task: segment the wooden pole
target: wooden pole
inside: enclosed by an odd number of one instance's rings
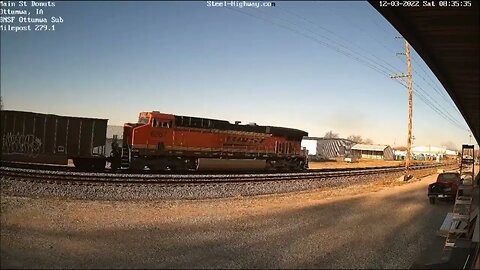
[[[412,99],[413,93],[412,78],[411,67],[410,50],[410,46],[408,42],[409,41],[405,41],[406,45],[407,68],[408,87],[409,95],[408,107],[409,113],[408,133],[407,146],[407,154],[405,166],[405,174],[408,178],[408,172],[410,164],[411,149],[412,137]]]
[[[408,126],[407,148],[407,152],[405,162],[405,171],[404,180],[408,180],[410,176],[408,174],[411,158],[412,133],[412,111],[413,105],[412,100],[413,92],[412,79],[412,75],[411,70],[412,72],[410,53],[410,47],[409,43],[405,39],[406,48],[406,52],[405,54],[407,58],[407,74],[401,73],[402,74],[391,75],[390,78],[394,78],[399,79],[406,77],[408,78],[408,93],[409,91],[408,100],[409,121]],[[402,55],[404,53],[396,53]]]

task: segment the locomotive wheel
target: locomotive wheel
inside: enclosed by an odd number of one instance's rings
[[[274,165],[273,165],[271,160],[267,160],[265,170],[270,171],[274,170]]]

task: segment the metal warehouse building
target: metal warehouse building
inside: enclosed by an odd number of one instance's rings
[[[393,151],[391,147],[387,145],[377,145],[359,144],[355,144],[351,149],[351,155],[357,158],[372,159],[394,160],[394,155]]]
[[[323,160],[328,159],[345,156],[349,154],[351,148],[354,143],[348,139],[336,138],[326,139],[328,138],[314,137],[303,137],[301,145],[307,149],[310,160]]]

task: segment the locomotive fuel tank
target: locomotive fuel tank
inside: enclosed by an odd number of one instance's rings
[[[266,160],[239,159],[225,159],[203,158],[198,158],[198,165],[197,169],[202,171],[207,170],[264,170],[266,167]]]

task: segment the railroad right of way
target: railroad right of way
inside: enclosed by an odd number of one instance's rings
[[[319,189],[327,189],[351,186],[358,184],[370,183],[384,179],[398,179],[403,173],[403,168],[352,170],[324,172],[317,172],[262,174],[184,175],[121,174],[38,171],[27,169],[0,167],[1,176],[1,191],[3,195],[34,197],[61,197],[91,200],[145,200],[168,199],[199,199],[272,194]],[[412,168],[412,175],[419,174],[423,175],[436,172],[439,166],[423,165]],[[442,165],[442,168],[456,166],[454,165]]]

